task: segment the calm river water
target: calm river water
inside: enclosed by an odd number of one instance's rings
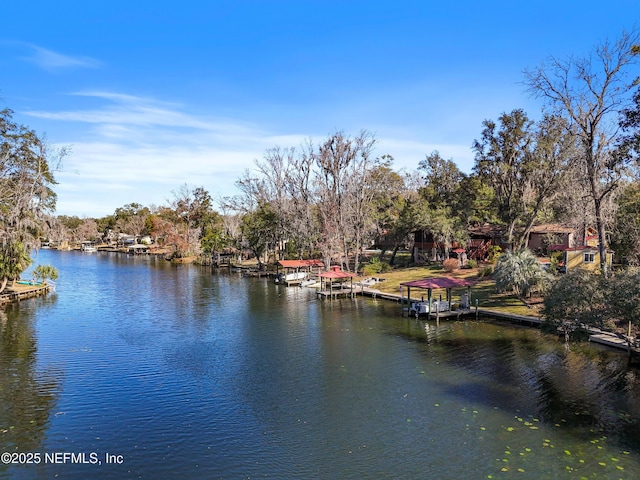
[[[17,452],[4,460],[40,463],[0,465],[1,478],[123,479],[128,478],[163,479],[209,478],[348,479],[626,478],[640,479],[640,368],[629,368],[624,354],[586,345],[569,348],[535,329],[472,321],[425,322],[400,317],[398,304],[370,299],[318,301],[311,290],[278,286],[264,279],[249,279],[196,266],[177,266],[152,258],[42,250],[34,264],[53,264],[60,271],[57,292],[44,298],[29,300],[0,312],[0,452]]]

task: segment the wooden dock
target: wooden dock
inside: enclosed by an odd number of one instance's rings
[[[45,283],[41,285],[30,285],[10,287],[1,294],[0,295],[0,306],[4,306],[8,304],[39,296],[44,295],[50,291],[51,287],[50,285]]]
[[[462,318],[460,317],[481,316],[504,320],[523,325],[534,326],[539,326],[545,321],[543,317],[529,316],[483,308],[472,308],[438,312],[432,312],[428,315],[423,315],[422,318],[435,319]],[[402,301],[401,295],[381,292],[376,289],[355,285],[353,289],[347,289],[328,291],[317,291],[318,298],[353,298],[357,295],[368,296],[398,302]],[[585,327],[589,335],[589,341],[610,347],[627,351],[635,357],[640,357],[640,347],[630,346],[626,340],[612,333],[604,332],[598,329]],[[401,314],[409,313],[405,306]]]
[[[392,301],[400,302],[402,297],[397,294],[385,293],[375,289],[358,285],[354,285],[353,288],[334,289],[330,292],[329,290],[319,290],[317,293],[318,298],[354,298],[358,295],[371,297],[375,299],[379,298]]]
[[[329,289],[317,290],[316,294],[318,298],[327,299],[331,300],[341,298],[355,298],[358,292],[357,289],[345,288],[340,289],[336,288],[334,289]]]
[[[627,339],[610,332],[604,332],[596,328],[585,328],[589,334],[589,342],[597,343],[603,345],[627,351],[630,357],[632,356],[636,357],[640,356],[640,349],[637,344],[631,346],[627,340]]]
[[[512,313],[480,308],[478,308],[478,315],[486,316],[508,320],[514,323],[539,326],[544,322],[543,318],[535,316],[528,316],[516,314]]]

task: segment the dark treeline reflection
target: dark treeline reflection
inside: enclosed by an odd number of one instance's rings
[[[52,370],[40,370],[36,369],[37,357],[37,342],[34,329],[34,315],[31,307],[37,301],[41,308],[48,302],[55,302],[55,294],[46,299],[38,299],[19,304],[7,306],[4,310],[0,309],[0,451],[17,452],[38,451],[42,446],[42,441],[62,383],[61,372]]]
[[[513,410],[516,416],[519,412],[532,412],[543,421],[568,427],[577,435],[590,439],[597,435],[617,438],[622,447],[636,450],[640,448],[640,368],[635,364],[631,364],[625,353],[606,349],[587,343],[564,344],[553,336],[545,334],[536,329],[483,322],[428,322],[405,320],[396,325],[396,331],[406,338],[421,343],[425,354],[436,355],[439,359],[473,373],[475,380],[461,383],[452,388],[452,393],[492,406]]]

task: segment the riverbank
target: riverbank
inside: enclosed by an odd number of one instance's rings
[[[51,285],[44,283],[40,285],[30,285],[14,283],[13,285],[7,286],[4,292],[0,293],[0,306],[4,306],[10,303],[18,302],[22,300],[39,296],[44,295],[51,290]]]
[[[448,317],[478,317],[491,318],[502,321],[507,321],[513,324],[540,327],[545,321],[538,308],[534,310],[534,314],[525,315],[515,312],[508,308],[497,309],[491,308],[486,308],[487,303],[486,298],[481,299],[476,295],[472,294],[472,298],[479,298],[478,304],[483,307],[473,306],[463,311],[451,312],[455,315],[440,314],[440,318],[444,319]],[[583,327],[588,337],[588,341],[618,350],[623,350],[628,353],[629,357],[640,358],[640,348],[630,345],[626,339],[616,333],[584,325]],[[353,294],[399,302],[406,301],[406,297],[399,293],[392,293],[388,291],[394,289],[393,283],[387,284],[385,280],[375,284],[376,288],[366,287],[362,285],[354,286]],[[492,282],[488,280],[484,280],[485,291]],[[413,295],[411,300],[421,300],[420,296]],[[437,317],[432,313],[431,320]],[[378,287],[386,287],[384,291]],[[497,295],[504,299],[505,295]]]

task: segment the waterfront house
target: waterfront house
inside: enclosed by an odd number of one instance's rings
[[[548,223],[535,226],[531,228],[527,245],[529,249],[539,254],[543,253],[549,245],[567,248],[576,246],[576,232],[574,228],[570,226],[554,223]]]
[[[527,243],[527,247],[539,255],[552,251],[563,251],[570,248],[576,248],[582,245],[592,247],[597,247],[598,241],[597,232],[591,226],[584,229],[557,223],[546,223],[532,227]],[[468,227],[469,240],[466,245],[453,244],[451,248],[458,249],[465,248],[467,258],[479,261],[485,260],[492,246],[497,246],[504,250],[510,248],[507,241],[505,226],[486,223]],[[413,258],[417,261],[428,259],[433,260],[441,260],[446,258],[444,246],[434,240],[433,235],[426,229],[421,229],[414,232]]]
[[[495,245],[500,246],[503,250],[507,248],[505,236],[505,231],[503,226],[485,223],[486,224],[469,226],[467,230],[469,236],[469,240],[466,245],[453,242],[450,248],[455,249],[465,248],[468,259],[481,260],[485,259],[491,246]],[[413,255],[414,261],[419,262],[427,259],[432,260],[443,260],[448,256],[443,244],[436,241],[431,233],[426,229],[420,229],[413,232],[414,236]]]
[[[548,250],[563,250],[567,248],[577,247],[581,245],[592,246],[597,246],[598,242],[598,238],[596,230],[590,226],[582,229],[567,225],[555,223],[548,223],[535,226],[531,229],[527,245],[527,247],[538,254],[544,253]]]
[[[597,271],[600,267],[600,253],[597,246],[588,245],[584,245],[573,247],[564,247],[560,245],[556,246],[549,246],[549,250],[564,251],[563,262],[565,266],[566,272],[568,272],[579,268],[591,271]],[[613,251],[607,249],[606,254],[606,265],[611,268],[613,260]]]

